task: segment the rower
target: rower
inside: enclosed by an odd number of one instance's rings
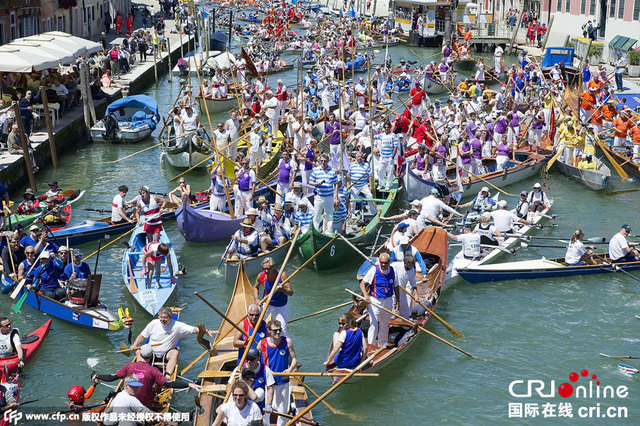
[[[337,174],[335,170],[329,166],[329,156],[325,153],[320,155],[320,165],[314,168],[309,179],[309,184],[315,187],[316,195],[315,194],[313,220],[315,227],[323,232],[330,232],[333,228],[332,220],[334,208],[339,206],[338,188],[339,182]],[[324,211],[324,227],[322,226],[323,216]]]
[[[24,368],[24,350],[23,352],[20,336],[18,330],[12,328],[10,319],[6,317],[0,317],[0,358],[10,357],[16,355],[18,356],[18,368]]]
[[[399,315],[407,318],[411,316],[411,309],[413,299],[417,300],[418,298],[416,279],[416,271],[415,267],[416,259],[411,253],[405,253],[402,261],[396,261],[390,264],[394,271],[398,286],[398,287],[402,287],[414,297],[412,298],[407,293],[400,294],[396,301],[397,302]],[[427,275],[425,271],[423,274],[423,281],[427,281]]]
[[[295,181],[297,166],[296,162],[291,158],[291,154],[287,149],[283,149],[281,153],[282,158],[279,161],[278,168],[279,170],[276,191],[276,202],[282,203],[284,200],[284,196],[288,190],[291,190]]]
[[[18,206],[16,210],[19,214],[23,215],[27,215],[36,213],[37,206],[39,201],[35,198],[33,189],[27,188],[24,193],[23,199]]]
[[[597,165],[592,159],[592,155],[588,152],[585,156],[584,160],[578,162],[578,168],[586,170],[593,170],[593,171],[597,170]]]
[[[398,153],[399,141],[398,136],[391,132],[391,123],[387,120],[383,126],[384,131],[374,136],[374,146],[380,150],[380,165],[379,165],[381,174],[379,174],[380,188],[389,191],[394,175],[395,170],[394,159]]]
[[[181,206],[184,202],[190,203],[192,200],[191,186],[186,183],[185,179],[181,177],[178,182],[178,186],[171,191],[167,195],[170,202]],[[180,197],[176,196],[179,191]]]
[[[270,293],[274,285],[276,285],[276,289],[268,307],[266,312],[265,317],[271,315],[272,319],[277,319],[281,325],[283,338],[287,336],[288,308],[288,298],[293,296],[293,291],[290,281],[284,282],[289,275],[283,271],[277,284],[274,283],[280,272],[275,266],[273,259],[267,256],[262,262],[262,272],[259,273],[253,286],[254,300],[258,303],[262,302],[259,296],[259,290],[261,286],[264,287],[263,294],[263,301]]]
[[[412,255],[414,259],[414,263],[418,263],[420,270],[421,274],[423,274],[423,278],[426,279],[428,271],[426,266],[419,251],[412,245],[410,243],[409,236],[403,235],[398,239],[398,243],[395,247],[390,254],[390,258],[391,262],[400,261],[405,258],[408,254]]]
[[[440,192],[435,188],[431,188],[431,194],[421,200],[422,207],[421,208],[421,212],[417,222],[419,231],[430,225],[445,226],[446,224],[440,220],[440,215],[443,210],[462,218],[463,215],[444,203],[440,198]]]
[[[609,247],[609,257],[611,261],[615,263],[630,262],[637,260],[640,256],[640,252],[636,248],[640,243],[634,242],[628,242],[626,238],[632,230],[628,224],[623,224],[620,229],[619,233],[617,233],[610,239],[608,247]]]
[[[527,201],[528,195],[527,191],[521,191],[520,195],[520,199],[516,207],[512,212],[516,214],[519,218],[527,218],[529,211],[529,202]]]
[[[375,267],[369,269],[360,283],[360,289],[368,306],[370,317],[370,325],[367,338],[369,344],[373,345],[377,342],[379,347],[387,347],[388,341],[390,314],[386,311],[379,308],[380,305],[390,311],[394,308],[393,295],[398,301],[399,297],[398,283],[395,278],[395,274],[394,269],[390,267],[390,256],[386,253],[382,253],[379,257],[378,261]]]
[[[245,218],[241,224],[241,229],[237,231],[231,238],[232,247],[230,248],[229,253],[232,259],[238,260],[253,256],[258,252],[259,246],[259,236],[249,218]]]
[[[482,259],[481,239],[479,234],[472,231],[469,225],[465,224],[462,229],[462,234],[457,235],[447,232],[448,237],[454,241],[458,241],[462,243],[462,253],[464,258],[469,260],[476,261]]]
[[[129,190],[129,189],[126,185],[122,185],[118,187],[118,194],[115,195],[112,201],[111,220],[112,224],[135,223],[127,215],[125,211],[126,207],[128,207],[128,203],[126,203],[124,199]]]
[[[151,321],[147,325],[135,339],[129,350],[136,353],[139,360],[141,351],[138,347],[146,341],[151,345],[153,354],[152,355],[154,362],[161,362],[165,364],[164,375],[171,375],[176,366],[178,357],[178,351],[177,344],[183,338],[193,334],[197,334],[199,330],[198,327],[194,327],[173,319],[171,309],[167,307],[162,307],[158,312],[158,318]],[[214,333],[210,329],[205,332],[211,337]]]
[[[85,391],[84,387],[77,385],[70,388],[67,395],[70,402],[68,408],[74,413],[82,413],[85,409],[84,404],[86,400],[92,396],[95,389],[95,383],[92,383]]]
[[[257,327],[257,321],[262,311],[260,304],[254,303],[249,306],[247,312],[247,317],[240,324],[240,326],[248,336],[253,335],[255,328],[259,328],[251,348],[257,348],[257,344],[264,338],[267,336],[267,330],[266,323],[263,319]],[[243,354],[246,347],[247,341],[246,337],[237,329],[234,334],[233,346],[238,348],[238,363],[240,362]]]
[[[152,408],[154,399],[154,390],[156,386],[161,387],[165,386],[170,388],[177,389],[191,388],[197,391],[200,391],[200,386],[190,383],[169,380],[157,367],[153,366],[154,355],[153,348],[150,344],[144,344],[140,349],[134,361],[127,363],[114,374],[92,374],[92,382],[97,385],[100,381],[111,382],[119,379],[123,379],[132,374],[137,375],[142,385],[134,397],[147,408]]]
[[[63,285],[60,281],[60,276],[62,271],[51,259],[52,254],[44,249],[40,255],[40,265],[33,272],[34,276],[38,278],[37,282],[34,277],[34,285],[27,285],[28,290],[34,289],[40,292],[45,296],[58,301],[63,301],[66,297],[66,292]]]
[[[225,186],[230,187],[231,185],[230,180],[226,177],[222,177],[222,167],[217,166],[212,169],[211,176],[211,185],[208,191],[210,195],[209,202],[209,211],[217,211],[224,212],[227,205]]]
[[[138,375],[133,374],[128,376],[124,380],[124,388],[117,394],[103,413],[106,414],[113,413],[122,418],[126,418],[130,415],[149,413],[154,413],[151,409],[142,404],[136,397],[137,394],[143,385]],[[106,420],[104,425],[119,424],[123,422],[114,422]]]
[[[44,195],[40,197],[41,201],[42,199],[46,199],[48,197],[59,197],[61,190],[58,186],[58,182],[56,181],[52,181],[48,183],[49,189]]]
[[[72,263],[67,264],[64,267],[64,272],[61,278],[64,281],[68,281],[75,278],[82,279],[86,279],[91,273],[90,267],[87,263],[82,261],[83,254],[81,250],[76,249],[73,253]],[[59,251],[61,252],[63,248],[67,248],[64,246],[62,246]]]
[[[69,213],[63,210],[57,205],[57,199],[53,196],[47,196],[45,201],[46,205],[44,210],[40,216],[45,223],[50,226],[53,225],[58,225],[66,223],[66,219],[69,215]]]
[[[568,266],[578,266],[586,264],[591,265],[595,265],[592,255],[595,246],[585,246],[582,242],[585,233],[580,229],[577,229],[572,236],[565,255],[565,264]]]
[[[249,159],[244,157],[241,161],[241,170],[236,173],[236,178],[238,182],[238,189],[235,195],[235,215],[243,215],[245,211],[251,207],[252,201],[257,183],[256,172],[249,167]]]
[[[480,235],[480,244],[485,245],[489,245],[498,246],[499,244],[498,238],[501,236],[500,232],[496,229],[494,225],[491,225],[491,214],[488,212],[484,212],[480,219],[480,223],[475,227],[474,232]]]
[[[263,423],[263,416],[261,411],[257,404],[250,400],[248,397],[250,389],[248,385],[243,380],[236,380],[231,387],[232,400],[218,406],[216,410],[216,417],[211,426],[221,426],[225,420],[227,425],[255,425]]]
[[[143,226],[147,237],[147,242],[158,242],[160,238],[160,232],[163,230],[161,212],[164,208],[166,204],[166,199],[151,195],[149,190],[145,185],[139,189],[139,198],[137,202],[136,210],[135,214],[138,225]]]
[[[533,187],[533,191],[530,192],[527,197],[527,200],[529,204],[529,207],[532,212],[542,212],[551,205],[546,195],[543,191],[540,183],[535,183]]]
[[[276,319],[271,319],[268,324],[268,334],[267,338],[261,340],[258,348],[261,353],[263,364],[268,367],[275,373],[283,372],[288,373],[295,371],[297,364],[297,357],[291,339],[287,337],[282,336],[282,327],[280,322]],[[285,376],[274,376],[273,394],[267,394],[266,405],[273,407],[273,410],[284,413],[289,413],[290,407],[290,392],[289,377]],[[286,421],[283,417],[278,417],[278,426],[285,425]]]
[[[143,251],[142,262],[145,268],[144,272],[146,275],[146,288],[151,288],[151,281],[155,270],[156,280],[156,288],[160,288],[160,284],[159,282],[161,273],[160,268],[163,257],[165,257],[169,271],[171,283],[173,284],[177,282],[175,278],[172,263],[169,246],[167,244],[156,242],[146,243]]]
[[[355,199],[361,196],[364,198],[373,198],[372,192],[373,186],[373,179],[371,169],[368,163],[365,162],[364,155],[361,151],[357,151],[355,157],[355,161],[350,164],[346,178],[347,178],[346,185],[351,188],[351,194]],[[376,210],[375,206],[372,201],[368,201],[367,204],[369,214],[375,214]],[[351,209],[353,212],[355,209],[355,202],[352,202]]]
[[[267,413],[265,416],[267,418],[272,410],[272,406],[265,406],[265,401],[268,393],[273,393],[273,386],[275,383],[273,372],[261,362],[261,354],[257,347],[252,346],[247,353],[245,361],[242,367],[238,366],[231,372],[231,378],[235,378],[235,381],[241,380],[249,386],[249,399],[255,402],[261,410]],[[241,350],[240,356],[243,354]]]
[[[9,238],[8,245],[4,244],[1,252],[2,264],[2,273],[12,281],[17,282],[21,280],[20,272],[20,267],[27,257],[26,254],[26,249],[30,248],[34,256],[37,250],[32,246],[25,248],[20,245],[20,239],[18,235],[14,235]]]
[[[354,369],[367,355],[367,344],[362,330],[358,327],[354,317],[349,314],[342,314],[338,319],[338,330],[334,332],[332,341],[327,358],[323,364],[326,369],[334,368],[345,369]]]
[[[511,211],[507,210],[508,204],[506,200],[500,200],[498,203],[498,209],[490,213],[494,221],[495,227],[498,232],[503,233],[509,233],[514,232],[512,228],[514,223],[521,223],[527,225],[532,225],[532,223],[523,218],[519,218],[516,214]]]
[[[491,197],[488,186],[484,186],[478,194],[470,201],[457,207],[462,208],[472,206],[473,210],[480,212],[489,211],[495,207],[496,201]]]
[[[294,222],[295,226],[300,227],[300,233],[303,234],[307,232],[311,226],[314,220],[314,215],[313,211],[308,207],[308,201],[306,197],[298,201],[297,208],[294,214]]]

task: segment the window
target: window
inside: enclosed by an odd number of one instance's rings
[[[10,39],[12,40],[18,37],[16,33],[16,17],[15,12],[11,12],[10,15]]]
[[[640,0],[634,0],[633,16],[633,20],[636,21],[640,18]]]
[[[565,11],[566,13],[570,13],[571,1],[572,0],[566,0],[565,7]]]
[[[557,12],[562,12],[562,0],[557,0],[557,8],[556,6]]]
[[[625,0],[618,0],[618,19],[622,19],[624,18]]]
[[[581,15],[585,15],[586,13],[586,4],[587,0],[581,0],[581,4],[580,11]]]
[[[610,18],[614,18],[615,16],[615,11],[616,1],[614,0],[610,0],[610,4],[609,13]]]
[[[589,15],[594,16],[595,16],[596,8],[596,1],[598,0],[591,0],[590,3]]]
[[[3,23],[0,23],[0,45],[6,44],[5,43],[5,27]]]

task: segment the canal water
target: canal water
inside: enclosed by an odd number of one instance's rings
[[[314,418],[324,424],[493,424],[516,420],[536,423],[546,415],[551,421],[567,423],[577,418],[584,424],[596,423],[595,417],[617,414],[619,407],[626,407],[628,417],[618,420],[599,418],[608,422],[638,423],[640,419],[640,388],[637,380],[618,373],[616,360],[599,357],[599,353],[640,356],[639,324],[640,304],[640,283],[619,272],[607,275],[473,285],[464,282],[448,283],[436,312],[466,336],[458,339],[432,319],[427,328],[478,357],[472,360],[441,342],[422,334],[407,351],[381,370],[378,378],[364,378],[342,386],[327,399],[330,404],[347,415],[336,415],[320,404],[314,411]],[[87,189],[85,197],[74,206],[73,223],[101,216],[82,209],[108,209],[118,186],[126,183],[134,194],[139,186],[148,185],[152,191],[167,192],[175,186],[167,181],[181,171],[159,164],[160,149],[152,149],[117,163],[107,163],[135,152],[156,142],[152,139],[136,145],[92,144],[61,156],[59,169],[48,168],[37,175],[40,190],[53,178],[64,188]],[[107,334],[81,329],[55,319],[52,331],[35,359],[27,367],[20,398],[40,400],[24,408],[61,409],[67,406],[66,390],[75,385],[89,386],[92,367],[99,373],[113,373],[129,360],[115,352],[127,336],[125,331]],[[546,227],[535,234],[539,236],[568,238],[578,226],[589,236],[611,237],[624,222],[640,231],[637,210],[638,193],[606,198],[602,192],[593,192],[552,170],[546,182],[548,196],[555,200],[553,210],[557,217],[557,227]],[[218,315],[193,295],[197,291],[224,312],[232,291],[216,268],[227,243],[207,244],[186,243],[173,222],[165,222],[164,226],[188,275],[179,277],[179,289],[170,304],[183,308],[181,320],[195,326],[199,321],[214,330],[220,322]],[[358,260],[321,273],[304,269],[293,282],[294,295],[290,303],[290,319],[349,300],[345,287],[355,289]],[[289,328],[303,371],[320,371],[340,310],[293,323]],[[101,300],[113,310],[128,306],[134,318],[134,337],[152,318],[135,305],[121,277],[122,244],[117,243],[100,253],[98,272],[103,274]],[[48,318],[26,305],[14,316],[8,298],[3,298],[3,313],[25,334],[43,323]],[[166,75],[145,93],[157,99],[163,116],[168,111],[178,91],[177,78],[168,83]],[[552,248],[522,248],[506,260],[564,256],[564,250]],[[393,61],[415,60],[414,51],[424,60],[431,60],[435,50],[398,47],[391,49]],[[180,363],[182,369],[203,351],[194,338],[182,341]],[[562,398],[557,389],[564,382],[594,390],[591,396]],[[596,388],[627,386],[626,398],[596,398]],[[194,172],[185,177],[196,192],[209,186],[205,172]],[[172,405],[182,412],[193,408],[193,394],[177,393]],[[321,394],[331,386],[328,380],[312,377],[306,382]],[[279,77],[293,88],[296,80],[296,70],[269,78],[272,86]],[[512,194],[531,189],[536,179],[504,188]],[[632,188],[637,184],[612,178],[615,189]],[[98,402],[110,390],[100,385],[90,402]],[[542,388],[543,397],[534,392],[527,396],[528,380]],[[203,368],[203,360],[185,375],[192,380]],[[589,371],[575,383],[569,381],[570,372]],[[394,209],[407,208],[409,201],[403,193]],[[286,270],[290,272],[303,261],[294,255]],[[96,249],[96,242],[80,247],[86,255]],[[629,359],[628,364],[640,368],[640,362]],[[516,197],[500,197],[514,204]],[[455,255],[457,248],[450,248],[449,256]],[[226,116],[214,117],[214,124]],[[549,245],[564,245],[551,240]]]

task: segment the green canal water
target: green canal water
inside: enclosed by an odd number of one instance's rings
[[[366,424],[475,424],[556,422],[601,423],[640,423],[640,387],[637,379],[619,374],[616,360],[599,357],[599,353],[640,356],[640,318],[640,283],[620,273],[609,275],[471,285],[464,282],[448,283],[436,311],[439,315],[466,335],[456,339],[438,322],[430,321],[427,328],[478,357],[472,360],[435,339],[422,335],[407,351],[381,370],[378,378],[364,378],[341,387],[327,399],[333,407],[352,416],[334,415],[320,404],[314,411],[314,419],[329,425]],[[54,326],[36,358],[27,366],[22,385],[22,400],[39,399],[27,409],[66,408],[68,389],[75,385],[89,386],[90,369],[88,358],[100,373],[113,373],[129,360],[115,351],[126,338],[126,331],[108,334],[85,330],[54,319]],[[153,149],[115,164],[103,164],[137,151],[156,142],[152,139],[136,145],[91,144],[61,157],[59,170],[48,168],[37,175],[39,189],[45,189],[48,181],[55,178],[63,188],[86,188],[87,195],[74,206],[73,223],[97,217],[82,208],[108,208],[118,185],[127,184],[131,190],[147,184],[152,191],[167,192],[175,186],[167,181],[180,171],[159,165],[160,149]],[[553,200],[558,227],[546,227],[535,235],[567,239],[578,226],[584,229],[587,237],[613,235],[622,223],[629,223],[639,232],[637,192],[611,198],[589,190],[552,170],[547,181],[547,193]],[[181,263],[188,268],[170,304],[183,308],[181,319],[190,324],[205,323],[208,328],[216,329],[221,319],[193,294],[197,291],[223,311],[233,291],[215,271],[226,243],[196,244],[185,242],[173,221],[164,223]],[[338,264],[335,270],[319,273],[306,269],[292,282],[295,293],[290,302],[290,319],[348,300],[344,287],[356,288],[355,274],[360,263]],[[304,371],[320,371],[340,311],[336,311],[291,324],[290,333]],[[123,246],[118,243],[101,252],[98,272],[103,274],[101,299],[114,311],[127,305],[134,316],[134,337],[152,318],[136,306],[120,276]],[[3,298],[2,314],[10,314],[13,325],[28,333],[48,318],[26,305],[14,316],[8,298]],[[589,371],[573,387],[592,382],[593,397],[559,397],[557,387],[568,380],[571,372]],[[179,85],[164,78],[146,92],[157,99],[164,115],[176,96]],[[521,249],[509,260],[563,256],[564,250],[548,248]],[[181,369],[203,351],[194,338],[182,341],[180,365]],[[589,378],[595,373],[601,388],[627,386],[627,398],[595,398],[596,381]],[[510,383],[519,380],[512,389],[516,395],[526,394],[528,380],[542,381],[544,396],[553,390],[555,396],[516,397],[510,394]],[[202,171],[187,175],[187,180],[196,192],[208,186],[208,178]],[[193,394],[177,393],[173,401],[177,410],[186,411],[193,407]],[[606,414],[609,407],[627,407],[627,417],[620,419],[594,418]],[[411,50],[401,47],[390,49],[395,63],[402,59],[415,60]],[[306,381],[320,394],[330,387],[330,382],[319,377]],[[514,194],[532,187],[534,179],[504,189]],[[510,404],[519,404],[527,418],[509,417]],[[295,86],[294,72],[269,78],[273,85],[278,77]],[[620,189],[638,186],[615,177],[611,186]],[[559,417],[559,404],[570,404],[572,417]],[[100,385],[91,401],[99,402],[109,389]],[[192,379],[203,369],[203,360],[185,375]],[[434,50],[414,49],[424,60],[430,59]],[[402,194],[394,209],[407,208],[409,200]],[[303,261],[295,255],[286,269],[290,272]],[[86,254],[96,249],[96,242],[80,247]],[[628,364],[640,368],[640,362],[629,359]],[[515,197],[503,197],[514,204]]]

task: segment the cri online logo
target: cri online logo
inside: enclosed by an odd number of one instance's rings
[[[576,399],[611,398],[626,398],[628,395],[628,388],[624,385],[616,387],[612,386],[600,386],[600,381],[597,380],[597,374],[592,374],[589,378],[589,372],[585,369],[579,373],[573,372],[569,374],[569,382],[564,382],[559,385],[557,389],[558,395],[564,398],[568,398],[574,395]],[[515,380],[510,383],[509,390],[511,396],[518,398],[528,398],[535,394],[543,398],[553,398],[556,396],[555,389],[556,391],[555,381],[551,380],[547,385],[544,380],[532,379],[530,380]],[[581,377],[585,379],[579,384],[576,383]],[[586,379],[588,382],[584,383]]]

